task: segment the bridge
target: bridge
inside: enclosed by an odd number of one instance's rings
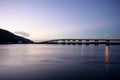
[[[120,39],[53,39],[55,40],[51,40],[40,42],[36,42],[39,44],[97,44],[95,45],[100,44],[117,44],[115,45],[120,44]]]

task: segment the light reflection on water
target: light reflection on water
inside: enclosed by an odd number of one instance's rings
[[[114,80],[115,78],[119,78],[120,72],[120,60],[119,62],[120,56],[120,46],[118,45],[113,45],[109,46],[101,45],[96,46],[94,45],[50,45],[30,44],[20,44],[18,45],[0,45],[0,80],[81,80],[79,79],[86,80],[91,80],[89,79],[96,80],[110,80],[108,79]]]
[[[106,70],[108,70],[109,57],[109,46],[107,44],[105,47],[105,60],[106,66]]]

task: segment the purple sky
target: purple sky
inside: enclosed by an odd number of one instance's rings
[[[28,37],[29,39],[34,40],[43,40],[61,38],[120,38],[120,1],[118,0],[0,0],[0,28],[8,30],[12,32],[16,32],[16,31],[20,32],[24,32],[30,34],[30,37]]]

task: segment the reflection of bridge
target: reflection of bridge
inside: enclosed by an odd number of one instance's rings
[[[120,39],[53,39],[55,40],[51,40],[40,42],[38,43],[45,44],[120,44]]]

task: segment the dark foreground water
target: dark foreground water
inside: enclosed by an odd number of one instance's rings
[[[120,80],[120,45],[113,45],[109,46],[101,45],[96,46],[94,45],[49,45],[31,44],[21,44],[17,45],[0,45],[0,80]]]

